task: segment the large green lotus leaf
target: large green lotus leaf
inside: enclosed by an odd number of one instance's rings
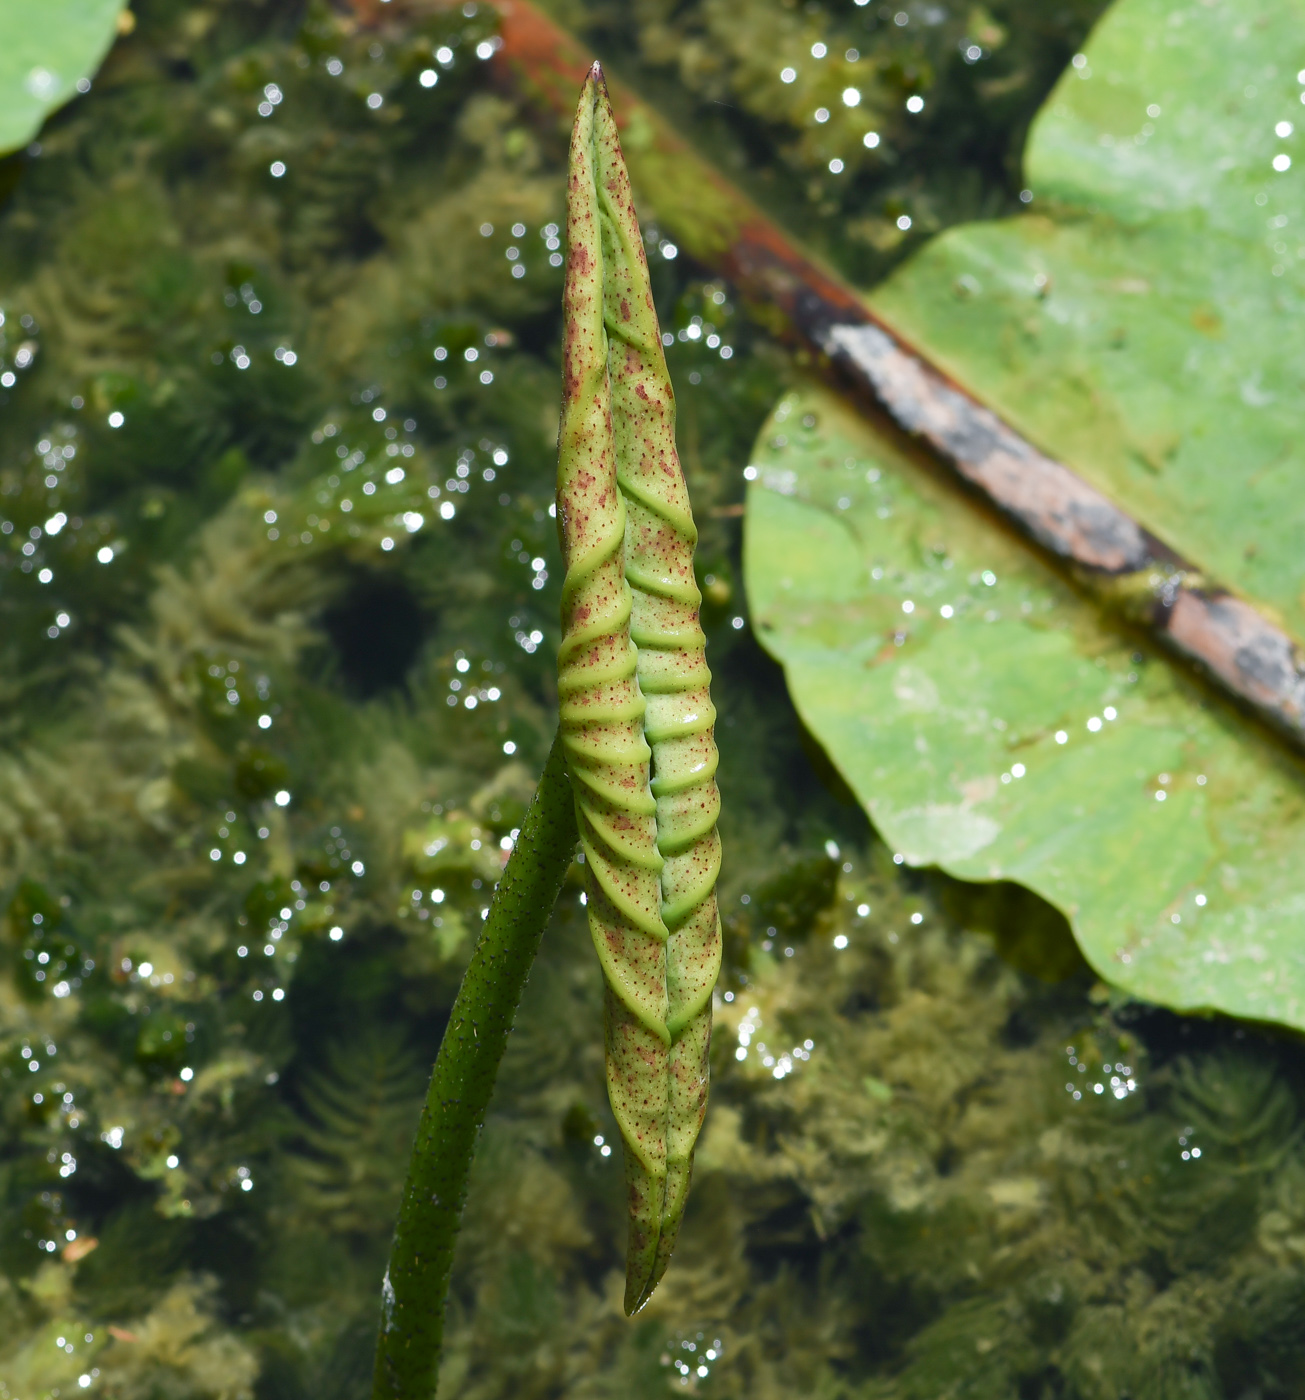
[[[878,312],[945,369],[1052,455],[1066,462],[1213,576],[1274,610],[1298,638],[1305,638],[1305,151],[1305,109],[1297,70],[1305,66],[1305,2],[1290,0],[1118,0],[1035,121],[1025,159],[1034,212],[1008,221],[960,227],[941,235],[872,296]]]
[[[113,40],[123,0],[0,0],[0,156],[28,144],[47,116],[76,94],[78,81],[94,74]]]
[[[1086,956],[1103,977],[1137,995],[1182,1009],[1211,1009],[1305,1027],[1305,786],[1302,773],[1273,741],[1248,732],[1243,720],[1121,634],[1023,545],[824,389],[808,388],[784,398],[762,432],[750,468],[745,547],[746,581],[757,634],[785,668],[794,702],[886,839],[912,865],[936,865],[967,880],[1011,879],[1037,891],[1066,914]]]

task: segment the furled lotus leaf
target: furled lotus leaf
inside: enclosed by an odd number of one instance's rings
[[[693,562],[696,533],[674,442],[674,407],[637,219],[607,92],[596,66],[583,89],[572,142],[569,192],[563,411],[559,465],[559,520],[566,566],[559,676],[561,718],[586,861],[590,926],[606,980],[608,1092],[625,1144],[630,1223],[625,1306],[629,1313],[643,1306],[665,1269],[682,1220],[694,1147],[705,1114],[711,1001],[722,949],[714,888],[720,861],[714,720]]]

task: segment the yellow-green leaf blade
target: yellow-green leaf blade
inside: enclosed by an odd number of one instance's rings
[[[11,0],[0,8],[0,156],[24,146],[35,136],[46,117],[78,93],[78,82],[95,73],[113,41],[119,16],[125,10],[121,0]]]
[[[1298,639],[1305,639],[1300,543],[1305,534],[1305,240],[1305,107],[1301,106],[1302,6],[1259,0],[1223,0],[1177,9],[1167,0],[1120,0],[1105,16],[1034,122],[1024,165],[1034,200],[1027,216],[960,227],[941,235],[875,292],[873,306],[908,340],[1048,453],[1067,463],[1163,540],[1215,578],[1275,613]]]
[[[1134,642],[1108,630],[1097,611],[951,489],[939,484],[830,395],[813,389],[785,400],[763,431],[753,460],[759,475],[749,491],[745,562],[755,624],[764,643],[784,665],[796,706],[895,850],[911,864],[934,864],[970,880],[1013,879],[1039,892],[1066,914],[1087,957],[1106,979],[1140,996],[1182,1009],[1206,1009],[1305,1026],[1305,785],[1293,760],[1182,679],[1165,661],[1133,651]]]

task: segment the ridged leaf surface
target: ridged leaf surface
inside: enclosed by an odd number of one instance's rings
[[[667,372],[638,221],[607,93],[596,66],[583,90],[572,139],[569,193],[563,417],[560,438],[558,506],[566,566],[559,673],[561,720],[586,860],[590,925],[606,981],[608,1090],[625,1146],[630,1225],[625,1306],[632,1313],[645,1303],[670,1262],[687,1195],[694,1146],[705,1114],[712,992],[720,966],[721,940],[714,888],[720,860],[714,719],[692,556],[697,536],[675,445],[674,397]]]

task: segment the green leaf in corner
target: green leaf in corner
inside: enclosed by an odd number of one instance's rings
[[[912,865],[936,865],[967,881],[1012,880],[1033,889],[1065,913],[1087,958],[1104,978],[1134,994],[1180,1009],[1211,1009],[1305,1028],[1305,784],[1296,763],[1161,660],[1139,652],[1028,550],[826,391],[811,388],[785,397],[762,432],[747,507],[744,571],[759,638],[784,666],[794,702],[888,842]]]
[[[1160,659],[1145,655],[994,522],[826,395],[809,390],[782,403],[761,437],[747,514],[747,580],[760,638],[785,665],[798,708],[891,843],[912,864],[936,864],[967,880],[1015,880],[1064,911],[1086,956],[1106,980],[1149,1000],[1305,1026],[1305,779],[1299,763]],[[1305,527],[1305,171],[1301,0],[1213,0],[1176,8],[1171,0],[1117,0],[1036,119],[1025,161],[1033,208],[1020,218],[953,229],[932,242],[873,295],[875,310],[946,372],[1216,578],[1249,596],[1305,638],[1300,545]]]
[[[47,116],[77,94],[79,81],[88,79],[95,73],[112,43],[124,8],[123,0],[8,0],[0,6],[0,156],[24,146],[36,135]]]
[[[871,297],[876,310],[906,338],[1035,443],[1079,472],[1163,540],[1225,584],[1269,607],[1299,639],[1305,640],[1301,542],[1305,535],[1305,95],[1305,3],[1280,0],[1118,0],[1068,69],[1034,123],[1024,163],[1034,202],[1021,218],[954,228],[933,241]]]

